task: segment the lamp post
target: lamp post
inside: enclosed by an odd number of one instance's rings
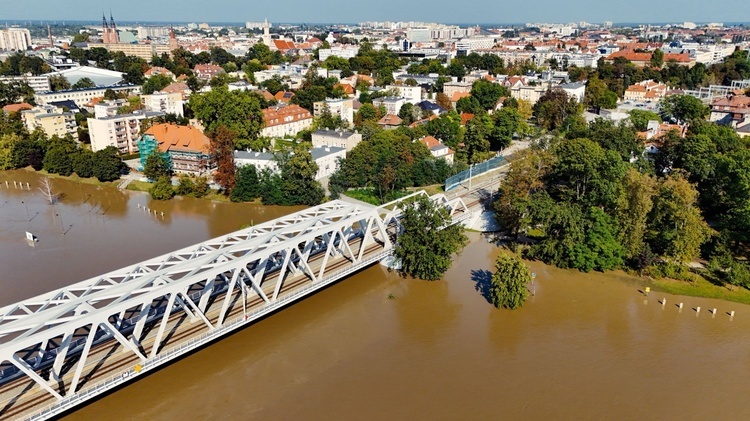
[[[27,221],[30,221],[29,213],[27,203],[26,205],[25,201],[21,201],[22,204],[24,204],[26,212],[27,217]]]
[[[61,234],[64,235],[65,235],[65,230],[62,216],[57,213],[55,215],[59,217],[60,218],[61,230]]]

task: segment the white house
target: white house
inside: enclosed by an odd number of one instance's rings
[[[312,133],[312,141],[313,147],[323,147],[327,146],[331,147],[344,148],[347,152],[351,150],[362,141],[362,134],[355,132],[340,130],[325,130],[319,130]]]
[[[397,90],[400,96],[405,98],[406,102],[413,104],[416,104],[422,101],[422,90],[421,86],[394,85],[385,86],[387,90]]]
[[[338,160],[346,158],[346,154],[347,150],[344,148],[332,146],[324,146],[312,148],[310,152],[314,161],[315,161],[318,166],[318,171],[315,177],[316,180],[329,176],[335,172],[338,166]]]
[[[234,151],[234,158],[235,166],[239,168],[246,165],[254,165],[259,172],[267,169],[273,172],[278,172],[278,164],[273,154],[265,152],[249,151]]]

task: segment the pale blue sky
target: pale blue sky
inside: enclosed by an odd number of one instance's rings
[[[530,1],[486,0],[453,1],[441,0],[377,0],[373,1],[341,0],[131,0],[124,1],[94,0],[58,1],[54,0],[0,0],[0,20],[97,20],[104,9],[109,16],[110,7],[117,21],[236,22],[261,20],[266,17],[273,22],[340,22],[353,23],[363,21],[417,21],[471,23],[575,22],[583,21],[594,22],[612,21],[617,22],[723,22],[750,21],[750,0],[615,0],[534,0]]]

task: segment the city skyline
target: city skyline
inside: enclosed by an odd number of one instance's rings
[[[595,23],[610,21],[617,23],[708,22],[737,22],[739,16],[750,16],[750,3],[745,0],[726,0],[720,9],[700,0],[670,0],[656,3],[646,0],[633,0],[627,3],[607,4],[592,0],[571,0],[566,3],[553,0],[538,0],[533,8],[523,9],[511,2],[475,1],[475,7],[453,10],[454,3],[417,1],[407,10],[403,10],[403,1],[383,0],[374,4],[359,4],[352,10],[351,4],[340,0],[326,0],[314,3],[297,0],[288,0],[282,10],[275,1],[261,0],[252,4],[239,3],[235,0],[214,0],[210,9],[202,10],[204,3],[196,0],[156,3],[139,0],[132,0],[125,9],[121,3],[82,0],[74,10],[61,3],[51,3],[39,0],[4,4],[4,20],[48,20],[95,21],[103,11],[108,16],[111,11],[116,20],[126,22],[231,22],[256,21],[266,18],[273,22],[346,23],[366,21],[416,21],[473,24],[540,22],[561,23],[585,21]]]

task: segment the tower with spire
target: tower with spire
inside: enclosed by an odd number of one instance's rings
[[[170,51],[173,51],[179,49],[179,45],[177,40],[176,37],[173,26],[170,26],[169,40],[168,43]]]
[[[102,40],[104,44],[115,44],[119,43],[119,36],[116,27],[116,25],[111,13],[110,14],[110,22],[108,25],[106,17],[103,12],[102,35]]]

